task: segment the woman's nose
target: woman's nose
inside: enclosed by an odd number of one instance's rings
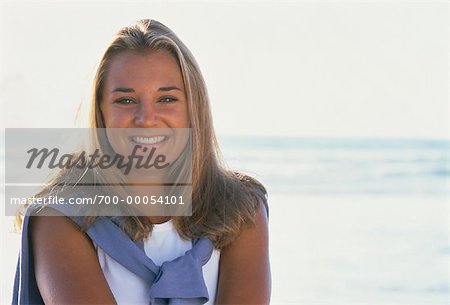
[[[136,127],[141,128],[152,128],[157,127],[159,118],[156,110],[153,104],[151,103],[140,103],[139,107],[137,107],[135,114],[135,123]]]

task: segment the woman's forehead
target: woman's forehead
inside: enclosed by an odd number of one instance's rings
[[[169,52],[162,50],[142,51],[128,51],[115,55],[112,59],[106,73],[106,78],[105,87],[115,86],[119,85],[122,86],[130,84],[150,84],[150,83],[183,86],[183,79],[180,67],[176,59]]]

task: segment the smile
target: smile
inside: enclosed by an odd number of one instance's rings
[[[160,143],[166,141],[168,138],[168,136],[157,136],[149,137],[137,136],[133,136],[131,139],[134,143],[139,144],[148,145]]]

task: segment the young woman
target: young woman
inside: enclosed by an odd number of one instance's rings
[[[31,211],[23,220],[22,247],[16,277],[13,303],[82,304],[268,304],[270,299],[271,280],[268,251],[268,212],[265,188],[253,178],[227,169],[222,165],[213,127],[206,87],[199,69],[190,51],[170,29],[155,20],[141,20],[135,24],[121,29],[105,52],[96,73],[91,111],[91,128],[103,128],[190,129],[192,133],[192,216],[124,216],[118,221],[105,216],[68,217],[63,210],[47,208],[40,210],[39,214],[52,217],[35,217]],[[51,185],[39,195],[44,197],[56,191],[72,173],[62,173]]]

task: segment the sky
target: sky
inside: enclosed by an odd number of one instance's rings
[[[449,72],[449,6],[447,1],[244,1],[240,2],[196,1],[97,2],[77,1],[3,1],[1,5],[0,88],[2,127],[61,127],[84,126],[83,118],[74,124],[75,115],[79,106],[83,115],[87,112],[93,75],[98,61],[114,34],[122,27],[142,18],[156,19],[170,27],[185,43],[196,57],[207,83],[216,131],[220,135],[296,136],[305,137],[412,138],[450,139]]]

